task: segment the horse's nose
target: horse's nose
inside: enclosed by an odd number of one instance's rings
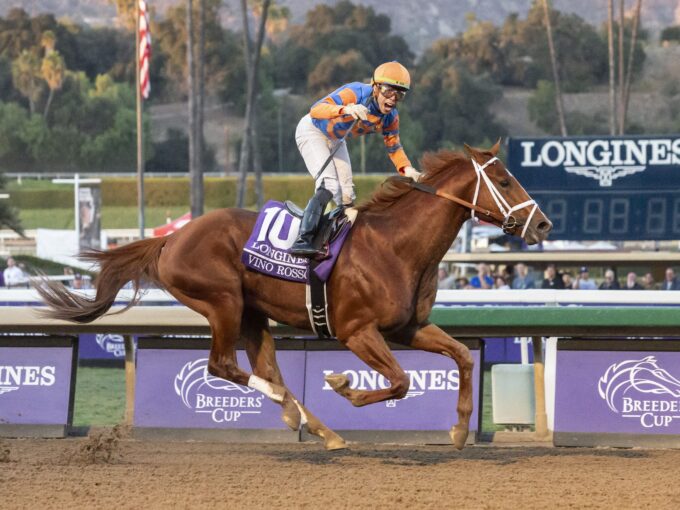
[[[551,231],[553,226],[551,221],[547,220],[542,221],[538,224],[536,228],[538,232],[542,234],[546,234],[550,232]]]

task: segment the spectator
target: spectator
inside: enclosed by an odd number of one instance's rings
[[[670,267],[666,269],[664,281],[661,286],[662,290],[680,290],[680,283],[676,277],[673,268]]]
[[[635,272],[629,272],[627,275],[626,283],[624,289],[627,290],[643,290],[643,288],[637,281],[637,276]]]
[[[563,284],[565,289],[572,289],[574,284],[573,275],[569,272],[564,272],[562,275]]]
[[[438,289],[455,289],[455,277],[449,274],[446,264],[440,263],[438,270]]]
[[[586,290],[596,290],[597,286],[593,280],[589,278],[589,273],[588,268],[584,266],[580,268],[579,275],[574,283],[573,289]]]
[[[651,272],[647,272],[642,278],[642,285],[645,290],[656,290],[659,288],[658,287]]]
[[[81,274],[79,273],[75,273],[73,277],[72,284],[72,288],[78,290],[83,289],[83,279]]]
[[[620,285],[617,279],[616,279],[614,271],[612,269],[608,269],[605,273],[604,280],[599,287],[600,290],[616,290],[620,289]]]
[[[511,288],[510,287],[507,283],[504,277],[498,274],[495,278],[494,287],[495,289],[504,290],[508,290]]]
[[[528,275],[528,267],[522,263],[517,263],[516,268],[517,275],[512,281],[512,288],[517,290],[521,290],[535,287],[535,282],[532,276]]]
[[[470,282],[468,278],[464,277],[460,277],[455,280],[455,288],[458,289],[469,289],[473,288],[470,284]]]
[[[541,285],[541,289],[564,289],[565,287],[563,279],[563,275],[557,272],[555,264],[549,264],[546,268],[543,281]]]
[[[493,288],[494,280],[492,276],[488,265],[484,263],[480,263],[477,267],[478,274],[472,277],[470,281],[470,285],[474,288],[481,289],[489,289]]]
[[[21,268],[17,265],[15,260],[10,256],[7,260],[7,268],[3,272],[3,277],[5,285],[9,288],[12,287],[27,286],[28,280]]]

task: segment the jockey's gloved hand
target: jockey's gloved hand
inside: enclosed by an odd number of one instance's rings
[[[419,172],[414,168],[410,166],[405,166],[407,167],[403,167],[400,171],[401,174],[412,179],[416,182],[418,182],[421,176],[421,173]]]
[[[349,104],[351,105],[344,106],[340,112],[344,115],[350,115],[356,120],[367,120],[368,108],[361,104]]]

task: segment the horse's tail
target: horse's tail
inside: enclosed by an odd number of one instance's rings
[[[44,279],[34,287],[50,309],[39,312],[47,317],[82,323],[89,323],[106,313],[114,302],[118,292],[127,282],[133,282],[135,293],[131,301],[121,310],[115,313],[120,313],[135,305],[139,299],[138,291],[142,280],[149,281],[161,286],[158,274],[158,259],[167,239],[163,237],[137,241],[112,250],[105,251],[93,250],[82,253],[79,258],[100,264],[100,272],[96,279],[96,294],[93,299],[70,291],[61,283]]]

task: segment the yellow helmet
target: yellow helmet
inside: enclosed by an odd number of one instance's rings
[[[382,83],[402,88],[409,91],[411,82],[409,72],[405,67],[396,61],[392,61],[379,65],[374,71],[372,80],[374,84],[380,84]]]

